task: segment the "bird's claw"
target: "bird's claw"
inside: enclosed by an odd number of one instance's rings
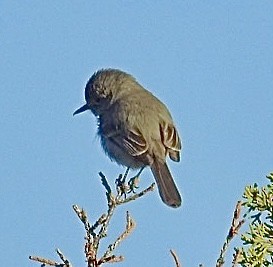
[[[133,177],[128,181],[129,193],[134,192],[132,193],[136,193],[135,190],[136,189],[137,189],[140,187],[138,186],[139,182],[139,177],[138,175]]]

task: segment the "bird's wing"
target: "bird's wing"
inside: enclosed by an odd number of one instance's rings
[[[168,150],[169,155],[171,159],[175,161],[179,161],[180,159],[179,152],[181,149],[181,141],[180,139],[177,131],[173,124],[169,124],[164,122],[160,124],[160,129],[162,142],[164,145]]]
[[[146,141],[143,136],[138,129],[130,129],[132,130],[128,131],[127,135],[123,136],[123,145],[128,151],[132,156],[139,156],[144,154],[148,149],[148,145]]]
[[[131,129],[126,131],[126,133],[120,130],[111,130],[110,132],[109,128],[111,129],[113,128],[108,127],[108,131],[107,134],[104,134],[104,138],[111,139],[111,140],[115,145],[123,150],[125,150],[129,155],[134,156],[139,156],[144,154],[148,149],[148,145],[146,141],[141,133],[138,129]]]

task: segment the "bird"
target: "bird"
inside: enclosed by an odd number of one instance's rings
[[[73,116],[83,112],[89,110],[96,116],[98,123],[98,133],[103,149],[108,157],[120,165],[126,166],[131,169],[142,169],[149,166],[155,179],[161,199],[167,205],[174,208],[181,206],[182,199],[178,189],[167,165],[166,159],[167,157],[176,162],[180,162],[180,152],[182,148],[182,143],[170,113],[166,106],[155,96],[149,91],[144,88],[132,75],[118,69],[109,68],[98,70],[91,76],[86,85],[85,90],[85,97],[86,103],[74,112]]]

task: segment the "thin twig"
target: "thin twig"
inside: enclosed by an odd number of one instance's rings
[[[59,249],[56,249],[56,252],[62,261],[64,263],[58,263],[52,260],[43,258],[38,256],[29,256],[29,259],[34,261],[42,263],[42,266],[49,265],[47,266],[64,267],[72,267],[72,265],[69,261]]]
[[[99,175],[101,178],[102,185],[105,187],[106,191],[106,192],[110,194],[111,192],[111,188],[107,180],[105,175],[101,172],[99,172]]]
[[[104,254],[101,260],[102,260],[110,256],[112,253],[121,242],[130,235],[135,228],[136,224],[129,214],[128,210],[126,216],[126,228],[123,233],[119,236],[113,244],[109,245],[107,250]]]
[[[62,261],[63,261],[65,267],[66,266],[68,267],[72,266],[69,261],[60,250],[61,249],[56,249],[56,252]]]
[[[171,249],[170,252],[174,259],[176,267],[182,267],[182,265],[181,265],[178,257],[175,251]]]
[[[123,256],[119,256],[111,255],[111,256],[104,258],[100,260],[99,259],[98,266],[99,266],[103,264],[104,263],[115,263],[120,262],[124,260],[124,257]]]
[[[240,228],[245,221],[244,219],[240,220],[240,218],[242,203],[241,201],[238,201],[235,208],[232,221],[231,227],[230,227],[228,235],[227,235],[225,243],[223,245],[222,249],[221,249],[219,258],[218,258],[216,263],[216,267],[221,267],[224,265],[225,261],[225,255],[231,241],[234,237],[236,235],[237,235]]]
[[[47,259],[37,256],[29,256],[29,259],[33,261],[39,262],[46,265],[53,266],[58,266],[58,263],[52,260]]]
[[[150,186],[139,193],[131,195],[131,196],[122,200],[119,200],[117,201],[117,205],[123,204],[137,199],[143,196],[147,193],[154,190],[155,188],[155,183],[152,183]]]

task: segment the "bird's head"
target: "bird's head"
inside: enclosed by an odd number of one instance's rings
[[[119,96],[129,90],[130,86],[124,86],[128,81],[135,82],[134,78],[128,74],[119,70],[115,69],[103,69],[94,73],[89,80],[86,85],[85,90],[85,96],[86,104],[76,110],[73,114],[74,115],[81,113],[87,110],[90,110],[97,116],[101,115],[106,110],[117,100]]]

